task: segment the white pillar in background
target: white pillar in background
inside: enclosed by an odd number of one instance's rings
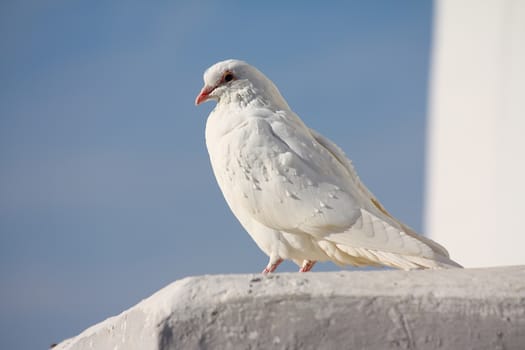
[[[525,264],[525,0],[435,0],[434,40],[429,112],[425,223],[427,235],[448,248],[452,258],[467,267]]]

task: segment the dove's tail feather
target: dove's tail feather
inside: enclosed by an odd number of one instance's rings
[[[462,268],[462,266],[450,259],[441,255],[437,255],[432,259],[416,256],[401,255],[388,252],[376,252],[373,252],[381,258],[381,262],[385,265],[406,270],[419,269],[435,269],[458,268]]]
[[[446,256],[437,254],[431,258],[407,255],[364,248],[358,248],[323,240],[317,242],[321,248],[330,258],[334,262],[339,265],[366,266],[387,266],[405,270],[422,269],[434,269],[457,268],[463,267]]]

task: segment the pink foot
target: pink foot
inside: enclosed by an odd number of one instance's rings
[[[271,264],[268,265],[262,272],[262,274],[266,275],[266,274],[274,272],[277,267],[283,262],[283,259],[278,259],[275,263]]]
[[[300,272],[306,272],[310,271],[313,267],[315,265],[316,261],[304,260],[302,266],[299,271]]]

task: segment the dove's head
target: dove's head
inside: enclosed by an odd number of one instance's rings
[[[230,59],[224,61],[218,62],[207,69],[204,74],[204,86],[195,101],[196,105],[212,99],[220,102],[222,97],[227,96],[231,97],[236,96],[239,98],[248,97],[248,94],[243,94],[247,88],[251,89],[250,96],[257,95],[257,97],[262,98],[273,104],[280,105],[283,109],[288,107],[287,103],[281,95],[276,86],[262,73],[254,67],[243,61],[234,59]]]

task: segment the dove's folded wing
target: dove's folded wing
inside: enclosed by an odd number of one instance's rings
[[[239,147],[237,160],[244,169],[248,163],[265,162],[256,167],[265,169],[263,174],[249,174],[256,179],[254,188],[246,197],[246,203],[256,220],[275,230],[290,232],[305,233],[321,238],[328,233],[343,232],[359,219],[361,203],[355,201],[359,198],[354,195],[346,180],[346,171],[330,153],[315,141],[306,128],[290,125],[286,120],[251,119],[246,126],[248,135],[243,138],[245,147]]]
[[[264,143],[272,145],[275,153],[269,166],[276,171],[269,175],[269,181],[260,185],[262,190],[254,192],[253,201],[265,204],[265,210],[254,211],[254,219],[269,227],[281,231],[311,235],[313,239],[329,241],[344,246],[435,259],[436,253],[443,255],[439,250],[413,234],[392,218],[360,181],[350,162],[337,147],[317,133],[278,120],[271,123],[261,122],[268,130],[259,134],[266,138]]]

